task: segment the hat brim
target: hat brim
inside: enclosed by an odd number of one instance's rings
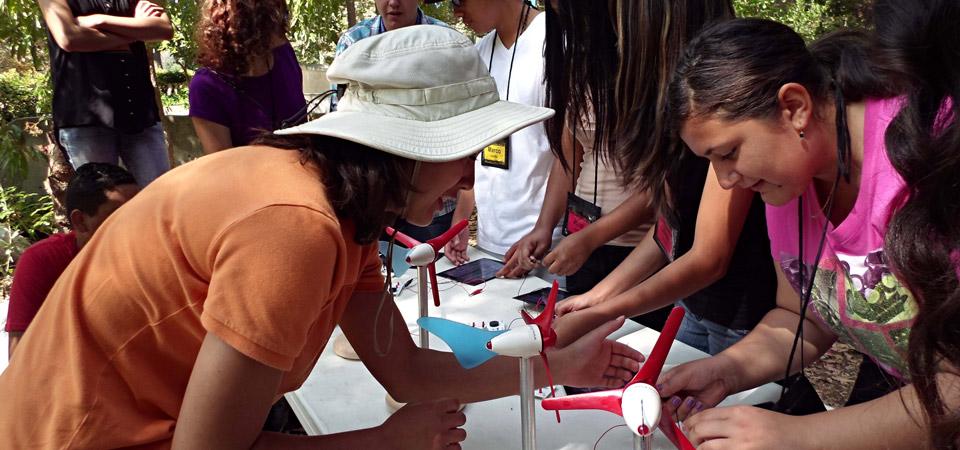
[[[298,126],[275,131],[278,135],[305,134],[324,135],[348,140],[379,150],[409,159],[428,162],[442,162],[456,160],[475,154],[487,146],[510,135],[519,130],[552,117],[555,113],[552,109],[521,104],[513,102],[499,101],[490,105],[459,115],[435,121],[419,121],[356,111],[337,111]]]

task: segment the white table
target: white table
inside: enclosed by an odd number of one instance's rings
[[[361,362],[344,360],[333,354],[332,345],[328,345],[301,389],[287,394],[287,398],[307,432],[311,434],[328,434],[378,426],[391,414],[385,402],[386,392]],[[519,316],[519,308],[525,305],[511,297],[550,285],[534,276],[523,280],[490,280],[479,295],[468,295],[477,287],[454,285],[440,278],[441,306],[437,308],[430,302],[430,315],[467,323],[496,320],[505,325]],[[464,428],[468,433],[463,449],[498,450],[520,449],[520,397],[515,395],[498,399],[471,404],[466,407],[467,422]],[[601,411],[561,411],[562,424],[557,423],[553,412],[544,410],[537,405],[537,440],[539,449],[590,450],[605,430],[624,423],[621,417]],[[651,351],[659,333],[628,320],[623,327],[610,336],[646,354]],[[418,304],[415,279],[413,284],[397,298],[397,304],[413,335],[417,333]],[[779,386],[766,385],[759,388],[731,396],[722,404],[753,404],[774,400],[779,396]],[[679,342],[674,342],[665,365],[665,370],[677,364],[708,356],[702,352]],[[619,427],[606,434],[598,449],[632,448],[632,434],[624,427]],[[654,448],[673,449],[672,445],[659,433]],[[431,348],[441,349],[449,348],[439,339],[431,335]],[[472,247],[469,252],[471,259],[485,256]],[[438,272],[448,268],[449,264],[443,259],[438,265]],[[415,270],[410,270],[400,281],[415,276]]]

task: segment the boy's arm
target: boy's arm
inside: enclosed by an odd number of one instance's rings
[[[91,52],[113,50],[123,47],[136,40],[91,28],[82,26],[73,15],[65,0],[37,0],[45,22],[55,42],[64,50],[68,52]]]
[[[105,33],[114,34],[135,41],[149,42],[166,40],[173,37],[173,29],[169,17],[161,6],[146,0],[139,0],[134,17],[127,17],[102,14],[96,14],[78,17],[78,23],[83,26],[98,30]]]

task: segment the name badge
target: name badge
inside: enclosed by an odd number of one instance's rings
[[[669,261],[673,261],[675,258],[674,250],[676,242],[673,230],[667,222],[666,218],[662,215],[660,215],[655,225],[654,240],[663,253]]]
[[[481,163],[483,166],[494,167],[506,170],[509,169],[509,160],[510,144],[509,138],[504,139],[493,143],[484,148],[481,155]]]
[[[566,212],[564,216],[563,225],[561,230],[563,235],[566,236],[573,234],[585,228],[592,223],[596,222],[601,216],[601,208],[598,206],[572,193],[568,193]]]

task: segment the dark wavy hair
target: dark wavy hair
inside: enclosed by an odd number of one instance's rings
[[[300,151],[302,163],[312,162],[320,168],[320,180],[324,185],[327,197],[339,218],[351,220],[355,227],[354,242],[363,245],[377,241],[385,225],[393,225],[398,215],[394,212],[404,209],[406,194],[413,190],[412,181],[416,162],[353,142],[333,137],[312,135],[280,135],[266,134],[254,141],[254,145],[263,145],[283,149]]]
[[[243,75],[249,71],[251,61],[263,58],[270,54],[272,41],[275,36],[286,34],[289,26],[288,10],[285,0],[205,0],[196,35],[198,46],[198,64],[226,74]]]
[[[679,140],[669,135],[664,113],[666,93],[672,71],[686,43],[710,22],[733,17],[731,0],[624,0],[604,1],[558,0],[556,9],[547,1],[547,35],[545,47],[547,104],[556,111],[555,117],[577,117],[588,103],[594,115],[596,128],[594,147],[602,158],[613,162],[625,183],[637,189],[650,191],[656,204],[662,204],[667,174],[676,169],[679,160],[664,159],[664,154],[682,157],[683,152],[665,150],[683,145]],[[546,122],[547,134],[554,151],[567,168],[559,146],[563,128],[562,119]]]
[[[960,36],[957,29],[960,19],[960,4],[955,0],[878,0],[875,5],[877,57],[896,72],[906,99],[905,106],[897,115],[886,132],[886,146],[889,159],[906,183],[909,195],[890,223],[885,245],[888,257],[899,278],[903,280],[920,304],[919,312],[911,331],[909,346],[909,365],[912,381],[923,406],[933,448],[960,449],[960,411],[948,409],[940,395],[940,385],[937,375],[945,370],[960,377],[960,284],[957,270],[960,245],[960,124]]]

